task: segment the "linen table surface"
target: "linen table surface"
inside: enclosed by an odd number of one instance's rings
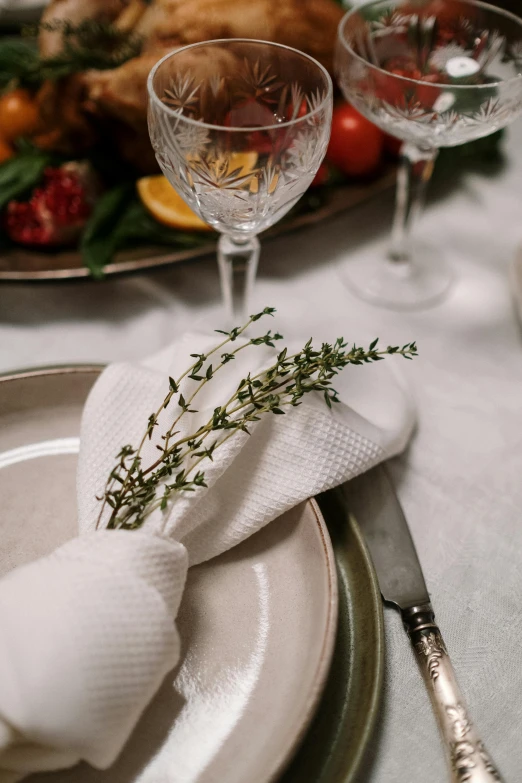
[[[423,311],[404,313],[383,310],[356,299],[343,284],[343,271],[357,254],[382,253],[390,226],[393,192],[326,224],[264,244],[252,313],[268,304],[279,309],[275,326],[290,340],[346,338],[361,344],[378,336],[391,345],[417,340],[420,355],[413,363],[395,362],[417,405],[418,426],[408,451],[391,464],[392,475],[415,539],[440,626],[479,731],[506,780],[519,781],[522,767],[522,666],[520,658],[522,575],[522,334],[517,323],[509,285],[508,266],[522,240],[522,125],[519,121],[507,134],[505,168],[493,176],[472,170],[449,181],[437,181],[419,231],[423,239],[438,245],[458,277],[450,296],[440,305]],[[184,330],[222,326],[216,261],[210,259],[143,276],[91,284],[0,285],[0,372],[43,365],[70,363],[99,363],[137,358],[161,348]],[[398,614],[386,608],[386,676],[381,718],[360,782],[397,783],[425,779],[446,780],[445,762],[428,698]],[[372,366],[348,372],[380,372]]]

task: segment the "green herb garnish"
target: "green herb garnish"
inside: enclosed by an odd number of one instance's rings
[[[40,58],[35,44],[21,39],[11,38],[0,40],[0,90],[4,90],[16,85],[21,85],[25,87],[37,87],[41,82],[40,76],[36,77],[39,72],[40,64]]]
[[[208,237],[196,232],[190,232],[171,229],[158,223],[150,216],[136,196],[134,183],[126,183],[109,190],[99,199],[82,235],[80,247],[84,263],[90,270],[94,278],[101,279],[104,275],[104,267],[111,262],[117,251],[132,246],[166,246],[179,249],[201,246],[209,242]]]
[[[43,79],[57,79],[71,74],[91,69],[102,70],[117,68],[140,53],[143,39],[134,33],[122,30],[113,24],[85,19],[76,25],[64,20],[40,24],[37,30],[60,33],[62,37],[62,50],[54,56],[41,58],[40,65]]]
[[[30,150],[6,161],[0,165],[0,209],[4,208],[11,200],[25,195],[39,182],[46,167],[53,163],[54,157],[50,154],[34,150]]]
[[[103,278],[103,268],[112,258],[116,250],[117,244],[116,229],[121,216],[132,196],[133,188],[131,184],[125,183],[106,192],[99,198],[91,215],[83,231],[80,243],[80,249],[84,264],[90,269],[92,276],[98,279]]]
[[[262,312],[251,316],[247,323],[228,332],[218,331],[226,337],[207,354],[192,354],[195,361],[178,379],[170,378],[168,391],[159,409],[149,416],[144,434],[138,446],[126,445],[119,452],[116,463],[108,477],[102,498],[103,502],[98,521],[99,525],[107,505],[112,509],[107,525],[109,529],[138,529],[155,509],[167,510],[179,493],[195,491],[199,487],[205,487],[205,473],[200,467],[205,459],[213,460],[214,453],[239,431],[250,434],[250,426],[269,413],[282,416],[287,408],[299,405],[304,395],[313,391],[321,393],[328,408],[339,401],[331,380],[348,364],[358,365],[379,361],[386,355],[400,355],[407,359],[417,355],[416,343],[379,349],[377,339],[366,349],[353,345],[350,349],[342,337],[332,344],[324,343],[316,350],[310,339],[301,351],[290,355],[286,348],[280,351],[275,362],[267,369],[253,375],[249,373],[240,383],[230,398],[215,409],[208,421],[188,435],[179,438],[179,422],[185,417],[198,412],[193,407],[199,393],[227,363],[234,360],[237,354],[251,346],[264,345],[273,347],[283,336],[270,331],[241,343],[238,347],[228,348],[254,323],[266,315],[273,315],[275,309],[267,307]],[[177,410],[174,420],[158,438],[156,433],[163,411],[171,405]],[[142,456],[143,445],[154,436],[159,456],[149,464],[144,464]],[[181,387],[188,378],[194,382],[190,390]]]
[[[36,89],[46,80],[55,80],[91,69],[102,70],[117,68],[140,53],[142,45],[142,38],[131,32],[123,31],[113,24],[86,19],[75,25],[65,20],[59,20],[24,29],[24,39],[7,39],[0,42],[0,90],[14,85],[20,85]],[[56,54],[45,58],[39,54],[34,37],[40,31],[62,34],[62,49]]]

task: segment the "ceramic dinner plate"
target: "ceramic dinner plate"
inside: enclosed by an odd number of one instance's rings
[[[307,502],[291,511],[230,552],[190,570],[178,621],[183,648],[180,667],[167,677],[161,689],[141,719],[118,762],[103,774],[84,765],[67,771],[29,778],[50,783],[135,783],[266,783],[276,779],[303,735],[316,707],[330,664],[337,619],[337,593],[335,561],[320,512],[314,502]],[[98,373],[98,368],[27,373],[0,380],[0,500],[1,504],[0,573],[47,553],[75,534],[75,474],[80,416],[85,399]]]

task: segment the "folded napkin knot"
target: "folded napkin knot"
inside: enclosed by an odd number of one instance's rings
[[[0,639],[0,672],[10,674],[2,679],[0,707],[0,768],[19,773],[54,769],[71,765],[82,759],[101,769],[112,764],[144,709],[179,656],[179,641],[175,621],[185,582],[188,560],[186,549],[177,542],[138,531],[131,532],[115,530],[86,534],[65,544],[50,555],[11,572],[2,581],[0,593],[0,615],[3,624]]]
[[[374,421],[343,402],[329,409],[317,391],[306,395],[299,407],[288,407],[286,416],[268,414],[251,426],[251,436],[239,430],[203,461],[205,487],[180,496],[164,510],[158,503],[141,530],[105,530],[111,513],[110,503],[101,504],[116,457],[126,443],[140,446],[140,466],[154,466],[162,449],[162,426],[151,425],[150,437],[142,438],[152,411],[161,411],[162,420],[177,430],[181,398],[174,413],[163,401],[173,379],[186,377],[191,356],[208,356],[213,345],[208,337],[189,335],[141,364],[117,364],[106,369],[92,389],[83,414],[78,480],[79,535],[48,556],[11,572],[0,584],[0,780],[14,781],[29,773],[70,766],[82,759],[101,769],[113,763],[144,709],[178,659],[180,646],[175,623],[188,567],[224,552],[307,498],[355,476],[404,448],[414,421],[408,399],[389,376],[375,394],[375,369],[371,383],[359,396],[363,410],[379,414]],[[244,350],[220,369],[218,380],[203,387],[189,425],[183,419],[181,427],[200,427],[227,400],[235,397],[240,379],[264,373],[267,355],[264,349],[257,352],[257,368]],[[340,375],[336,384],[341,399],[351,399],[350,386]],[[180,388],[188,400],[197,378]]]

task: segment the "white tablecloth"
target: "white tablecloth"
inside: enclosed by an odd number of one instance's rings
[[[388,234],[393,193],[325,225],[265,244],[253,306],[275,305],[279,312],[277,325],[288,338],[332,338],[339,335],[358,342],[380,336],[390,343],[418,342],[420,358],[400,367],[418,401],[419,426],[408,453],[393,463],[392,471],[423,562],[437,615],[471,710],[493,756],[509,782],[521,780],[522,668],[520,657],[522,574],[522,339],[512,305],[506,269],[522,237],[522,127],[520,123],[511,129],[507,144],[508,166],[493,179],[472,172],[451,183],[439,183],[422,223],[422,235],[445,250],[459,280],[445,303],[423,312],[399,313],[379,309],[355,299],[342,282],[342,272],[358,253],[379,253]],[[146,276],[104,282],[44,286],[6,285],[0,287],[0,371],[53,363],[102,362],[137,357],[169,342],[174,334],[198,324],[220,325],[220,305],[216,265],[211,259]],[[415,780],[445,781],[446,771],[431,710],[398,615],[386,609],[387,654],[386,684],[381,723],[362,779],[374,783],[408,783]]]

